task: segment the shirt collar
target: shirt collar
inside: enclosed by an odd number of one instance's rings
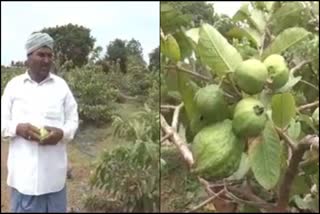
[[[34,82],[34,80],[32,80],[28,72],[28,68],[24,74],[23,79],[24,82],[29,81]],[[43,81],[42,81],[38,84],[42,84],[50,80],[53,80],[54,79],[52,74],[51,73],[50,71],[48,75]]]

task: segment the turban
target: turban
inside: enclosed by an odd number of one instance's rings
[[[31,34],[26,43],[25,47],[27,51],[27,54],[31,53],[36,50],[42,47],[46,46],[50,48],[51,49],[53,49],[53,41],[52,37],[51,37],[46,33],[33,33],[35,34]]]

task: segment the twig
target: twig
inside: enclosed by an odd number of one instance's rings
[[[306,104],[298,107],[297,110],[300,111],[310,108],[315,106],[319,106],[319,100],[318,100],[316,101],[315,101],[311,103]]]
[[[211,78],[204,76],[198,73],[192,71],[181,66],[181,64],[177,64],[176,66],[165,66],[165,68],[174,68],[178,69],[178,70],[189,74],[199,79],[207,81],[211,81]]]
[[[183,140],[173,128],[169,126],[164,117],[161,113],[160,115],[160,117],[161,127],[165,134],[167,135],[168,134],[172,135],[170,137],[171,141],[175,144],[190,168],[191,168],[194,163],[193,156],[187,145]]]
[[[225,186],[225,190],[228,195],[229,196],[233,199],[241,203],[243,203],[255,206],[259,208],[269,209],[273,207],[273,205],[267,202],[250,192],[246,191],[243,189],[241,189],[231,186],[227,188],[227,186]],[[237,192],[235,193],[240,194],[250,200],[250,201],[242,199],[234,195],[232,192]]]
[[[298,70],[304,65],[311,62],[311,60],[305,60],[301,62],[290,70],[290,73],[295,74],[296,71]]]
[[[266,31],[264,31],[262,37],[261,42],[261,46],[259,47],[260,49],[259,53],[260,51],[259,56],[261,57],[263,53],[265,40],[266,36]]]
[[[275,128],[277,132],[284,140],[289,146],[292,150],[296,148],[297,143],[294,142],[283,130],[277,127]]]
[[[215,195],[210,196],[210,197],[201,203],[190,210],[185,213],[191,213],[201,208],[212,201],[214,199],[220,195],[220,194],[224,193],[225,190],[224,189],[220,190],[217,194],[216,192]]]
[[[276,206],[272,211],[283,212],[285,212],[288,206],[290,190],[294,179],[296,175],[298,172],[298,167],[303,157],[305,151],[307,151],[311,146],[318,147],[319,150],[319,136],[315,135],[308,135],[302,139],[297,146],[293,151],[292,157],[290,161],[279,189],[279,197],[277,201],[277,205]]]
[[[311,11],[310,9],[311,14],[313,17],[315,21],[315,29],[318,33],[319,31],[319,15],[317,16],[315,11],[316,9],[315,5],[314,7],[314,2],[312,1],[310,1],[311,7]]]
[[[318,88],[314,85],[304,80],[301,80],[299,81],[311,87],[312,88],[313,88],[318,91],[319,91],[319,88]]]
[[[162,143],[166,140],[171,137],[172,134],[168,133],[170,134],[167,134],[163,137],[161,138],[160,142]]]
[[[235,85],[235,83],[231,77],[230,74],[232,73],[230,72],[228,73],[227,74],[227,78],[230,82],[233,88],[237,95],[240,95],[238,96],[242,97],[242,95],[240,91],[239,91]]]
[[[215,195],[218,194],[214,192],[211,188],[212,185],[207,181],[204,179],[200,177],[198,177],[199,182],[203,185],[206,191],[211,197],[211,195]],[[223,198],[220,197],[220,196],[216,196],[222,200],[224,200],[226,202],[231,202],[230,200]]]
[[[182,103],[180,105],[176,106],[176,107],[174,111],[172,122],[172,123],[171,127],[175,130],[177,130],[179,117],[180,112],[181,108],[185,105]]]
[[[228,180],[227,185],[234,185],[241,184],[242,182],[242,180]],[[222,182],[224,183],[216,183],[208,185],[211,187],[209,188],[222,187],[227,184],[225,183],[227,182]]]
[[[162,105],[159,107],[167,109],[174,109],[177,107],[173,105]]]
[[[215,193],[211,190],[209,182],[208,182],[204,179],[200,177],[198,177],[198,181],[205,187],[205,189],[209,195],[214,195]]]
[[[308,165],[319,161],[319,156],[316,156],[311,158],[300,162],[299,167],[304,167]]]

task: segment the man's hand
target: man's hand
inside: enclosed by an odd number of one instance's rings
[[[47,126],[43,127],[49,132],[48,136],[39,143],[42,145],[56,145],[63,137],[63,131],[61,129],[53,127]]]
[[[36,141],[40,142],[40,133],[38,128],[34,126],[29,123],[19,123],[16,128],[16,133],[17,135],[22,137],[28,140]]]

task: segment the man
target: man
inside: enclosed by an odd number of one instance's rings
[[[50,70],[53,64],[53,40],[48,34],[42,33],[33,33],[27,41],[26,45],[27,55],[27,71],[23,74],[15,77],[11,80],[7,84],[1,99],[1,134],[3,138],[10,138],[8,160],[8,173],[7,182],[11,189],[11,212],[66,212],[67,203],[66,186],[67,162],[66,142],[72,140],[78,127],[78,115],[77,104],[72,93],[67,84],[63,79],[51,73]],[[50,133],[43,139],[41,139],[39,128],[44,128]]]

